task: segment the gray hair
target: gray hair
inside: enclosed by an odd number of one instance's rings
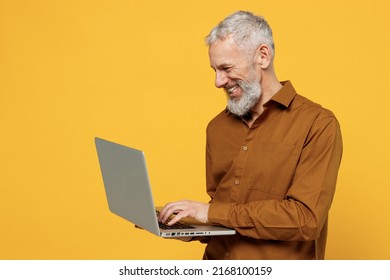
[[[230,36],[231,36],[236,44],[240,47],[247,50],[253,50],[262,44],[264,44],[270,47],[272,52],[272,57],[274,54],[275,48],[271,29],[267,22],[264,18],[245,11],[238,11],[227,17],[215,27],[214,27],[210,33],[205,39],[207,45],[210,46],[218,40],[223,40]]]

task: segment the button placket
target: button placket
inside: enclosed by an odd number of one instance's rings
[[[257,132],[257,130],[255,130],[249,129],[245,138],[241,145],[237,147],[239,149],[239,153],[235,161],[235,169],[233,181],[232,180],[233,187],[231,191],[231,198],[235,200],[237,200],[240,192],[240,186],[242,185],[243,181],[243,175],[245,170],[244,170],[247,163],[249,146],[250,142],[252,141],[255,136]]]

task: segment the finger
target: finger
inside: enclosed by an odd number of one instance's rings
[[[165,215],[166,217],[167,212],[169,212],[169,208],[171,208],[172,203],[170,203],[166,204],[159,212],[158,219],[160,222],[163,222]]]
[[[170,219],[173,214],[177,214],[180,213],[185,210],[189,210],[189,209],[191,205],[191,201],[187,200],[181,200],[179,201],[173,202],[166,204],[160,212],[159,217],[159,221],[163,223]],[[188,214],[185,215],[188,216]]]
[[[172,225],[176,223],[182,219],[183,218],[188,217],[189,211],[183,210],[181,211],[171,219],[168,223],[168,225]]]
[[[164,223],[173,215],[171,214],[177,213],[181,211],[181,207],[179,203],[177,202],[173,202],[175,203],[170,203],[166,205],[160,213],[159,217],[160,221],[160,222]]]

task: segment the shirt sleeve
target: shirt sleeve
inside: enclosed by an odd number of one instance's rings
[[[236,229],[241,235],[259,239],[294,241],[301,240],[312,240],[318,238],[323,227],[326,222],[335,191],[337,176],[342,154],[342,139],[339,124],[334,116],[328,114],[324,115],[320,114],[315,120],[307,136],[301,151],[300,159],[291,185],[283,200],[260,200],[243,204],[233,203],[219,203],[211,201],[208,218],[210,222],[216,223]],[[215,192],[215,185],[212,181],[212,176],[208,175],[207,193],[212,197]]]

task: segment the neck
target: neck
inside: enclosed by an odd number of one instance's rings
[[[263,113],[264,109],[263,105],[271,99],[282,87],[282,85],[277,78],[274,72],[270,70],[270,73],[263,73],[262,79],[260,83],[261,83],[262,92],[261,95],[259,102],[252,108],[251,113],[251,117],[247,122],[248,126],[251,126],[256,119]]]

